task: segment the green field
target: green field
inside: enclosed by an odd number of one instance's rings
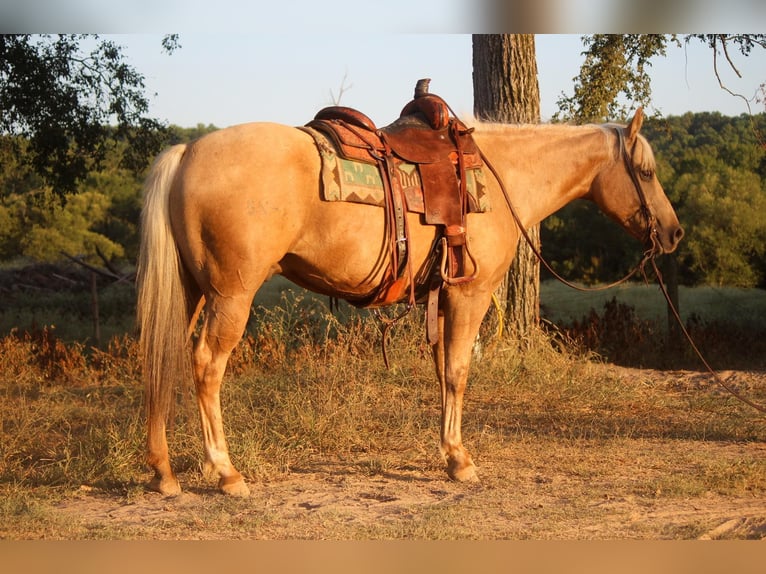
[[[607,360],[631,366],[666,368],[696,368],[698,361],[689,351],[685,342],[669,341],[667,307],[659,286],[634,282],[598,292],[579,292],[555,281],[544,281],[541,286],[541,316],[545,327],[561,334],[566,345],[584,352],[595,352]],[[96,343],[92,296],[85,275],[77,284],[77,270],[53,272],[48,269],[49,277],[26,274],[11,281],[6,270],[0,280],[0,334],[31,332],[45,327],[63,341],[104,348],[111,338],[134,334],[134,286],[129,283],[103,283],[98,287],[99,339]],[[682,286],[679,291],[681,317],[705,354],[723,368],[761,368],[766,362],[766,290],[753,289]],[[314,314],[329,312],[329,299],[303,290],[277,275],[266,283],[256,296],[249,328],[251,332],[269,316],[263,310],[285,306],[308,309]],[[337,317],[341,320],[360,312],[343,302]],[[302,321],[300,313],[291,319],[296,325]]]
[[[636,283],[624,284],[605,291],[584,293],[572,289],[556,281],[546,281],[541,284],[541,303],[546,317],[555,322],[569,323],[586,315],[591,308],[602,309],[605,303],[614,297],[620,301],[634,308],[638,317],[645,320],[664,321],[667,316],[665,299],[658,286]],[[679,290],[680,312],[683,320],[687,321],[693,314],[705,322],[722,322],[763,328],[766,323],[766,290],[707,286],[691,287],[680,286]]]

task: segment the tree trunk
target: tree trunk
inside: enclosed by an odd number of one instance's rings
[[[473,35],[473,67],[474,113],[478,119],[506,123],[538,123],[540,119],[540,103],[534,34],[502,34],[498,35]],[[503,283],[496,294],[499,300],[504,302],[505,328],[518,337],[523,337],[539,320],[539,262],[526,241],[521,239],[516,257]],[[527,231],[538,250],[540,245],[539,224]]]

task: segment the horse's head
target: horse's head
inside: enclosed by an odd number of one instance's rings
[[[654,155],[651,148],[639,131],[643,121],[643,112],[640,107],[627,126],[604,126],[616,133],[618,158],[603,169],[593,181],[588,196],[608,215],[615,220],[633,236],[646,243],[647,247],[662,253],[669,253],[675,250],[684,234],[673,208],[656,176]]]

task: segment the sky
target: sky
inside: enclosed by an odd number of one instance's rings
[[[293,34],[201,33],[180,33],[181,48],[169,56],[161,50],[162,34],[151,33],[106,35],[122,46],[131,64],[144,75],[153,117],[184,127],[210,124],[220,127],[253,121],[272,121],[296,126],[308,122],[321,107],[338,103],[360,109],[381,126],[393,121],[411,96],[417,79],[431,77],[431,92],[442,96],[461,117],[473,112],[471,34],[424,34],[388,33],[343,35],[310,33]],[[653,106],[664,115],[679,115],[686,112],[717,111],[729,116],[748,112],[747,102],[721,89],[714,74],[712,51],[697,41],[682,47],[669,46],[667,56],[654,58],[651,71]],[[571,95],[583,58],[582,36],[575,34],[539,34],[536,39],[542,120],[547,121],[557,110],[557,101],[562,94]],[[733,53],[741,79],[719,58],[720,76],[730,90],[749,98],[752,112],[764,112],[764,103],[753,100],[760,85],[766,82],[766,50],[756,49],[747,57]]]
[[[473,111],[471,33],[510,33],[538,31],[536,38],[542,120],[548,120],[557,110],[556,102],[563,94],[570,95],[583,60],[580,33],[653,32],[754,33],[766,31],[766,3],[762,0],[443,0],[16,0],[0,0],[0,32],[86,32],[104,34],[122,45],[131,65],[145,76],[152,116],[182,127],[211,124],[220,127],[252,121],[272,121],[294,125],[304,124],[322,107],[335,103],[358,108],[382,126],[394,120],[410,97],[417,79],[431,77],[431,91],[441,96],[463,117]],[[654,58],[651,71],[654,108],[667,116],[710,110],[733,116],[748,112],[747,103],[721,89],[714,75],[711,51],[696,41],[686,47],[669,47],[667,58]],[[766,50],[757,47],[749,57],[733,54],[741,79],[723,64],[722,77],[728,88],[752,100],[766,78]],[[170,56],[161,51],[161,38],[168,33],[179,33],[182,48]],[[764,111],[764,103],[751,101],[751,111]]]

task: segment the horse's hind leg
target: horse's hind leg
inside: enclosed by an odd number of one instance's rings
[[[203,326],[195,346],[193,357],[197,399],[200,412],[205,451],[205,471],[217,474],[219,478],[218,486],[224,493],[237,496],[248,496],[249,490],[244,479],[231,462],[224,433],[220,401],[220,389],[226,365],[232,351],[241,338],[248,319],[253,292],[232,297],[227,297],[215,294],[208,298]]]

